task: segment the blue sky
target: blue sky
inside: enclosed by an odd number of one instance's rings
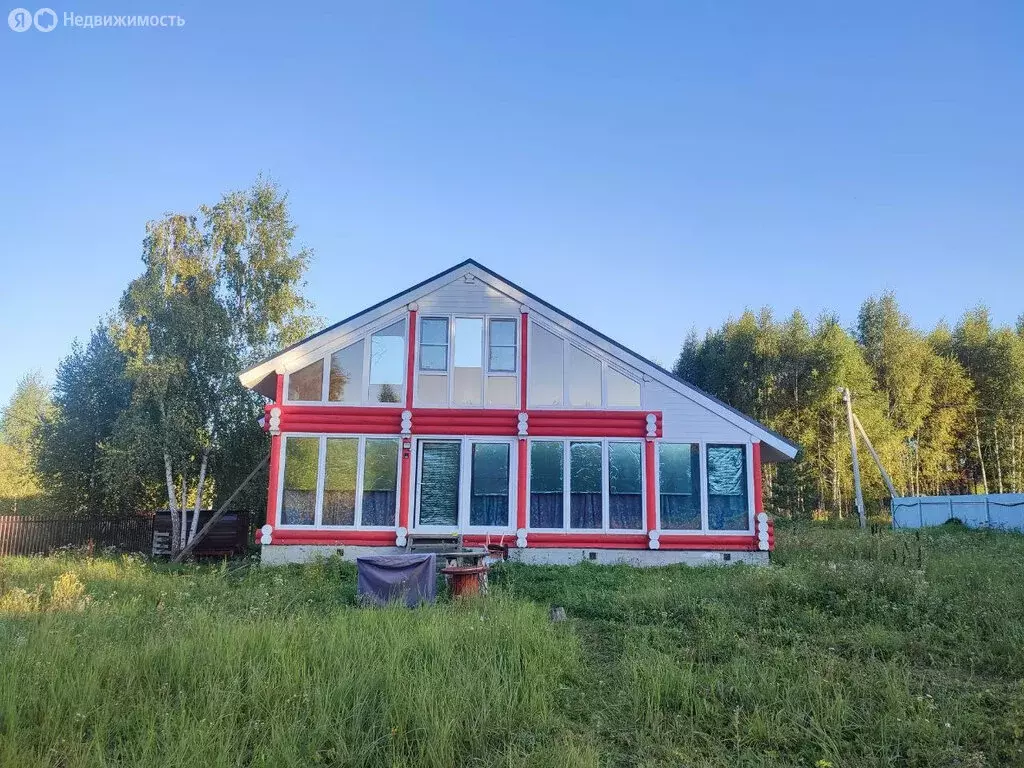
[[[76,336],[83,338],[138,271],[144,223],[170,210],[188,210],[267,173],[289,190],[300,241],[316,250],[307,290],[324,319],[334,321],[470,256],[646,355],[670,365],[687,331],[769,303],[780,315],[835,309],[850,324],[863,297],[891,288],[921,327],[982,301],[1006,324],[1024,310],[1024,3],[918,2],[414,3],[88,2],[53,9],[81,14],[175,13],[187,19],[182,29],[58,29],[18,34],[0,26],[0,266],[0,344],[7,362],[0,374],[0,401],[6,401],[20,375],[36,367],[49,376]]]

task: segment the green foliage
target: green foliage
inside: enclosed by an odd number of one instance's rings
[[[764,483],[768,508],[787,517],[846,516],[852,512],[852,466],[845,413],[838,390],[844,386],[852,390],[855,410],[901,495],[975,492],[987,486],[990,491],[1009,492],[1024,489],[1024,331],[993,328],[985,308],[970,311],[952,331],[941,324],[927,337],[914,328],[890,293],[863,302],[854,331],[845,330],[834,315],[822,315],[812,328],[799,312],[780,324],[766,308],[757,315],[747,312],[700,339],[692,331],[685,341],[674,373],[756,417],[802,446],[797,462],[766,467]],[[871,510],[881,511],[889,493],[865,450],[861,457],[866,500]]]
[[[9,402],[0,414],[0,514],[30,513],[46,506],[48,501],[44,496],[36,470],[36,458],[38,451],[37,435],[41,424],[52,410],[49,391],[38,371],[25,375],[19,382]]]
[[[40,426],[37,465],[55,509],[67,514],[111,514],[136,509],[145,504],[145,482],[130,482],[127,477],[108,478],[102,470],[102,459],[118,418],[130,403],[131,388],[125,374],[125,358],[112,340],[106,327],[100,326],[94,330],[86,348],[75,342],[71,353],[58,366],[53,398],[54,410]]]
[[[206,506],[226,498],[266,453],[269,442],[256,423],[262,412],[262,397],[241,387],[236,374],[280,344],[290,343],[308,331],[307,303],[299,293],[311,253],[293,247],[295,228],[288,215],[286,198],[274,184],[260,179],[250,190],[229,193],[213,206],[202,206],[196,214],[174,214],[148,224],[143,251],[144,272],[125,290],[113,328],[115,341],[125,360],[125,374],[132,387],[130,403],[117,420],[103,460],[105,477],[126,478],[129,492],[155,491],[162,483],[170,508],[194,504]],[[237,502],[258,509],[264,505],[256,486]],[[204,466],[209,469],[206,487],[202,483]]]
[[[0,565],[0,765],[271,765],[774,766],[1018,766],[1023,760],[1024,605],[1011,585],[1024,579],[1024,536],[947,527],[913,533],[780,525],[773,567],[635,569],[623,566],[534,567],[505,565],[492,572],[490,598],[413,610],[355,608],[355,568],[336,559],[279,568],[151,565],[137,558],[6,558]],[[547,619],[550,605],[565,606],[569,620],[555,625]]]

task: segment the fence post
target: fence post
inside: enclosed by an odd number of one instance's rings
[[[987,527],[991,527],[991,520],[989,499],[989,495],[985,493],[985,503],[986,519],[986,523]]]
[[[948,496],[947,498],[949,511],[949,515],[947,521],[952,520],[954,516],[953,505],[953,500],[952,496]]]

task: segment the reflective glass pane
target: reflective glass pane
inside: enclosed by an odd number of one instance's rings
[[[336,402],[349,403],[359,403],[361,398],[364,342],[361,340],[331,355],[329,377],[329,400]]]
[[[395,522],[397,499],[397,470],[399,443],[398,439],[384,438],[367,438],[365,442],[361,518],[361,524],[365,526],[393,526]]]
[[[460,475],[460,444],[452,442],[427,442],[421,444],[421,460],[419,498],[419,521],[421,525],[455,526],[458,520],[459,481]]]
[[[574,346],[570,346],[569,366],[568,370],[569,386],[569,397],[570,405],[576,407],[597,408],[601,406],[601,364],[599,360]]]
[[[289,373],[288,399],[295,401],[322,401],[323,373],[324,360],[320,359],[299,370]]]
[[[454,377],[453,406],[474,406],[481,405],[483,401],[483,371],[482,364],[483,320],[478,318],[456,318],[455,323]]]
[[[710,529],[719,530],[746,530],[749,526],[749,512],[748,508],[745,446],[708,445],[707,452],[708,492],[708,521]]]
[[[609,442],[609,526],[613,529],[639,529],[643,527],[642,463],[642,444],[635,442]]]
[[[448,329],[448,318],[424,318],[421,323],[421,343],[432,345],[447,345],[449,340]]]
[[[448,375],[422,375],[418,377],[417,403],[421,405],[448,405]]]
[[[355,525],[355,515],[356,485],[358,452],[358,438],[329,438],[326,442],[326,446],[323,504],[321,519],[322,524],[330,526]]]
[[[420,350],[420,369],[426,371],[447,371],[447,354],[448,350],[447,346],[421,345]]]
[[[517,396],[517,378],[509,376],[489,376],[487,380],[487,405],[494,407],[515,407]]]
[[[399,321],[371,335],[370,365],[370,384],[369,401],[374,402],[402,402],[405,359],[404,321]]]
[[[490,345],[512,346],[516,346],[516,321],[512,319],[492,319],[490,322]]]
[[[532,345],[529,349],[530,358],[529,373],[529,402],[535,406],[552,406],[561,405],[563,400],[563,339],[538,326],[534,326],[532,332]]]
[[[489,369],[492,371],[503,371],[514,372],[516,369],[516,349],[513,347],[492,346],[490,350],[489,363]]]
[[[660,528],[668,530],[696,530],[701,528],[700,467],[699,448],[698,444],[681,444],[661,443],[658,450],[659,462]]]
[[[509,475],[510,447],[508,443],[474,443],[472,447],[470,525],[479,526],[507,526],[509,518]]]
[[[530,526],[534,528],[563,528],[563,443],[554,441],[533,441],[530,446]]]
[[[641,407],[641,392],[639,382],[632,380],[609,366],[607,370],[607,390],[608,406],[615,407]]]
[[[483,320],[478,318],[455,318],[455,353],[454,362],[456,367],[480,368],[482,364]]]
[[[570,528],[602,528],[602,452],[600,443],[584,442],[572,442],[570,446]]]
[[[319,439],[311,437],[285,437],[285,457],[282,501],[280,513],[280,523],[287,525],[313,525],[315,517],[316,497],[319,455]]]

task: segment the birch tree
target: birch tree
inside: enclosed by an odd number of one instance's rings
[[[121,300],[113,332],[126,361],[126,374],[133,386],[131,404],[119,420],[110,461],[115,470],[127,464],[143,467],[162,482],[171,516],[171,552],[176,555],[196,534],[200,509],[212,500],[211,479],[226,485],[228,471],[218,480],[209,473],[224,446],[267,446],[256,422],[261,409],[258,396],[240,387],[237,372],[275,346],[292,341],[309,329],[308,305],[300,292],[311,252],[293,246],[295,232],[284,196],[274,184],[260,180],[249,190],[227,194],[214,206],[203,206],[193,213],[173,213],[148,224],[143,249],[144,272],[130,284]],[[187,507],[192,506],[192,525],[187,525]]]

